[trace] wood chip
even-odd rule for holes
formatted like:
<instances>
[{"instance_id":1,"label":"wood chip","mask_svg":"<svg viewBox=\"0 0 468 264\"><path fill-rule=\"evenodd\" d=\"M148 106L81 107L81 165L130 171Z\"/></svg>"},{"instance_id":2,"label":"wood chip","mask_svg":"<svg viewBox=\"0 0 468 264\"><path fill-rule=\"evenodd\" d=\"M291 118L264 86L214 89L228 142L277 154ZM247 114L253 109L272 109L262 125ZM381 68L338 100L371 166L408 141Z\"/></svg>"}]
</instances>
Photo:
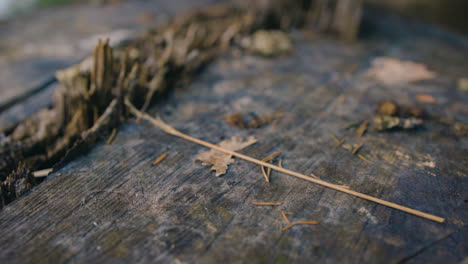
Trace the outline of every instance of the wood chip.
<instances>
[{"instance_id":1,"label":"wood chip","mask_svg":"<svg viewBox=\"0 0 468 264\"><path fill-rule=\"evenodd\" d=\"M293 222L289 224L282 228L282 231L285 231L292 227L296 225L316 225L320 223L317 221L295 221L297 222Z\"/></svg>"},{"instance_id":2,"label":"wood chip","mask_svg":"<svg viewBox=\"0 0 468 264\"><path fill-rule=\"evenodd\" d=\"M372 61L372 65L370 69L366 72L366 75L388 85L402 84L407 83L424 80L435 79L436 73L428 70L424 64L417 63L410 61L403 61L395 58L387 57L378 57Z\"/></svg>"},{"instance_id":3,"label":"wood chip","mask_svg":"<svg viewBox=\"0 0 468 264\"><path fill-rule=\"evenodd\" d=\"M164 160L168 155L168 153L165 153L161 155L156 159L152 162L152 166L154 166L158 164Z\"/></svg>"},{"instance_id":4,"label":"wood chip","mask_svg":"<svg viewBox=\"0 0 468 264\"><path fill-rule=\"evenodd\" d=\"M49 169L46 169L35 171L31 174L33 174L33 177L39 178L46 177L54 170L51 168L47 168Z\"/></svg>"},{"instance_id":5,"label":"wood chip","mask_svg":"<svg viewBox=\"0 0 468 264\"><path fill-rule=\"evenodd\" d=\"M264 202L256 201L252 201L251 204L258 206L278 206L282 205L282 203L276 202Z\"/></svg>"}]
</instances>

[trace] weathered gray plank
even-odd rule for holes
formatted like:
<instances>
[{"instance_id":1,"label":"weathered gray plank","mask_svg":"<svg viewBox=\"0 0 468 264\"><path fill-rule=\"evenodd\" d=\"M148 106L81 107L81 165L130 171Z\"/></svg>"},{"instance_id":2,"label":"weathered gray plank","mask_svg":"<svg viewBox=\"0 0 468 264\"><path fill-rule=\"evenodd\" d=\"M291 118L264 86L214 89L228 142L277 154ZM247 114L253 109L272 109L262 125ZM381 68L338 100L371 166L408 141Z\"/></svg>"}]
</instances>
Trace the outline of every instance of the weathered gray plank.
<instances>
[{"instance_id":1,"label":"weathered gray plank","mask_svg":"<svg viewBox=\"0 0 468 264\"><path fill-rule=\"evenodd\" d=\"M455 90L454 83L468 66L468 50L461 44L432 29L380 15L374 23L380 33L379 22L385 26L385 34L368 33L363 41L352 46L325 39L309 39L300 33L293 34L296 45L294 56L269 60L246 55L224 57L213 64L188 88L177 90L153 109L167 121L190 135L214 142L232 136L256 135L260 142L241 152L259 158L274 151L283 151L284 167L305 173L314 172L325 180L348 185L355 190L446 217L447 224L438 224L273 172L272 183L265 183L257 166L237 160L223 177L217 178L205 168L193 162L194 155L205 149L161 132L144 123L129 122L121 126L113 145L98 145L88 154L68 164L29 194L0 211L0 262L18 263L73 262L196 262L200 263L243 262L393 263L460 262L467 256L466 229L467 138L456 137L438 123L427 123L426 129L409 132L379 133L370 130L366 135L364 151L376 163L368 164L340 148L334 148L328 132L347 137L349 143L360 141L353 133L341 129L350 122L370 118L376 102L383 99L394 99L404 104L413 103L416 93L431 93L440 100L436 105L426 105L431 113L442 114L466 121L468 108L467 95ZM406 85L384 86L361 76L372 57L382 54L422 62L440 74L435 80ZM276 110L284 111L285 117L275 126L244 130L228 126L218 115L249 110L261 115ZM280 216L281 209L293 220L316 220L322 222L316 226L299 226L285 232L279 230L284 224ZM284 202L280 207L257 207L250 204L252 200ZM170 153L166 160L153 168L150 163L164 152ZM351 73L346 70L356 64L359 70ZM341 103L340 95L346 99Z\"/></svg>"}]
</instances>

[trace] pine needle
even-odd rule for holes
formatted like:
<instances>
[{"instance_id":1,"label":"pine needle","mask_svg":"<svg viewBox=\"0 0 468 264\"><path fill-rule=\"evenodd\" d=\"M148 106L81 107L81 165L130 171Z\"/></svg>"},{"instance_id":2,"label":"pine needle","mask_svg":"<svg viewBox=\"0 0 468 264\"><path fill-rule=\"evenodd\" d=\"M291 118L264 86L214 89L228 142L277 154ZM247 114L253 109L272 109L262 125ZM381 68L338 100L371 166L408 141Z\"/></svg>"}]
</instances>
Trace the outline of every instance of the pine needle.
<instances>
[{"instance_id":1,"label":"pine needle","mask_svg":"<svg viewBox=\"0 0 468 264\"><path fill-rule=\"evenodd\" d=\"M165 153L161 155L156 159L152 162L152 166L154 166L158 164L164 160L168 155L168 153Z\"/></svg>"},{"instance_id":2,"label":"pine needle","mask_svg":"<svg viewBox=\"0 0 468 264\"><path fill-rule=\"evenodd\" d=\"M282 228L282 231L285 231L292 227L296 225L316 225L320 223L317 221L295 221L297 222L293 222L289 224Z\"/></svg>"},{"instance_id":3,"label":"pine needle","mask_svg":"<svg viewBox=\"0 0 468 264\"><path fill-rule=\"evenodd\" d=\"M252 201L251 204L259 206L278 206L282 205L282 203L276 202L264 202L256 201Z\"/></svg>"},{"instance_id":4,"label":"pine needle","mask_svg":"<svg viewBox=\"0 0 468 264\"><path fill-rule=\"evenodd\" d=\"M291 223L289 219L286 214L282 211L281 210L281 215L283 219L284 219L287 224L290 224Z\"/></svg>"},{"instance_id":5,"label":"pine needle","mask_svg":"<svg viewBox=\"0 0 468 264\"><path fill-rule=\"evenodd\" d=\"M135 115L138 118L144 119L150 122L151 124L167 133L184 139L205 147L225 153L261 166L268 167L285 174L311 182L339 191L370 201L392 208L427 219L441 223L445 222L444 218L440 217L420 211L394 203L348 189L342 187L319 179L317 179L268 163L262 161L236 152L228 150L214 144L192 137L177 130L164 122L159 118L154 118L149 115L138 110L133 105L127 98L125 101L129 111Z\"/></svg>"}]
</instances>

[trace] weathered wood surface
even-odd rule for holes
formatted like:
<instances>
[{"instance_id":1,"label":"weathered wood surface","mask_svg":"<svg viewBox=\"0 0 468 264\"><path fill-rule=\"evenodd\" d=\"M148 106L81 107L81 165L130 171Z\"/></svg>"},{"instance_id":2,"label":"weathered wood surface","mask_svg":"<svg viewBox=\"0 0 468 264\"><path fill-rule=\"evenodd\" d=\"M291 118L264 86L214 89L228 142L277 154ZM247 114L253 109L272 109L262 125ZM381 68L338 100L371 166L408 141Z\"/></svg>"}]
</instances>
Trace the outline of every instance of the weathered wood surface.
<instances>
[{"instance_id":1,"label":"weathered wood surface","mask_svg":"<svg viewBox=\"0 0 468 264\"><path fill-rule=\"evenodd\" d=\"M383 133L370 131L361 139L342 128L351 122L370 118L377 101L391 98L403 104L413 104L417 93L428 93L438 98L438 103L423 105L432 113L468 122L468 95L455 89L455 80L468 74L468 46L465 39L425 26L378 13L368 17L362 41L353 46L294 32L295 52L289 57L264 59L248 55L228 55L209 66L192 86L172 92L152 110L178 129L193 136L213 142L232 136L256 135L260 142L241 152L260 159L275 151L281 151L284 167L307 174L312 172L331 182L348 185L355 190L448 218L446 224L439 224L273 172L271 184L265 183L258 167L238 159L220 179L192 159L204 148L168 135L144 123L128 122L121 126L114 142L110 145L101 144L55 173L31 192L0 211L0 263L99 262L217 263L221 262L276 263L298 262L303 263L458 263L466 259L467 245L466 241L468 150L467 137L455 137L444 125L431 122L418 131ZM372 57L384 55L421 62L438 73L437 79L406 85L385 86L362 76ZM257 129L238 129L227 125L219 116L235 112L266 114L279 110L285 114L278 124ZM347 138L347 142L365 142L363 150L375 163L368 164L340 148L335 148L328 132ZM284 232L279 229L285 225L279 214L285 211L291 220L318 220L320 226L298 226ZM251 206L250 201L271 201L284 203L276 207ZM167 151L169 157L157 166L150 166L153 160Z\"/></svg>"}]
</instances>

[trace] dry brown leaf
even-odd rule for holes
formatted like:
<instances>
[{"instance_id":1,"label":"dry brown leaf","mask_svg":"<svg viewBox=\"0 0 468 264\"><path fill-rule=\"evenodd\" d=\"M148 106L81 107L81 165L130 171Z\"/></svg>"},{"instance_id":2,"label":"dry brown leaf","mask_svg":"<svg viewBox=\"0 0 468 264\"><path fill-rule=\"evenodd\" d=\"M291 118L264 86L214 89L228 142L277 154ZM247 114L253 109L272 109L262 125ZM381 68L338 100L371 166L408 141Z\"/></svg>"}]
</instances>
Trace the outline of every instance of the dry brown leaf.
<instances>
[{"instance_id":1,"label":"dry brown leaf","mask_svg":"<svg viewBox=\"0 0 468 264\"><path fill-rule=\"evenodd\" d=\"M194 159L202 162L202 164L207 166L211 165L211 170L214 170L216 173L216 178L226 173L229 164L233 163L233 159L231 155L214 150L208 150L210 151L203 152L197 155L198 156ZM256 137L251 136L244 140L240 137L232 137L229 139L224 140L219 143L218 142L218 146L232 151L236 151L241 150L257 142Z\"/></svg>"},{"instance_id":2,"label":"dry brown leaf","mask_svg":"<svg viewBox=\"0 0 468 264\"><path fill-rule=\"evenodd\" d=\"M416 81L432 79L436 76L436 73L428 70L424 64L417 63L409 61L402 61L394 58L386 57L378 57L372 61L372 67L367 71L366 75L373 78L386 84L394 84L414 82Z\"/></svg>"}]
</instances>

